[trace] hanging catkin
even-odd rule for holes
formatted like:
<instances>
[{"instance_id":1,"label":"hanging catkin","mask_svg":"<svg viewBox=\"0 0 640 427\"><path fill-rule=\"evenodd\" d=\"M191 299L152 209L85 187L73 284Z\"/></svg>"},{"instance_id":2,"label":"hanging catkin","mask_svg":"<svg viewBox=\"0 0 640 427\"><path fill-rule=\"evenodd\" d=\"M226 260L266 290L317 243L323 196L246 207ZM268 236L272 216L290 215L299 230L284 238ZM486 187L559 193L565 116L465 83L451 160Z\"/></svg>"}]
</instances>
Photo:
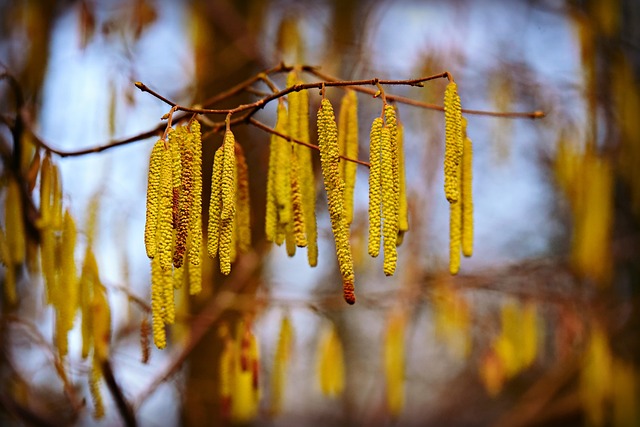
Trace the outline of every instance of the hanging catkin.
<instances>
[{"instance_id":1,"label":"hanging catkin","mask_svg":"<svg viewBox=\"0 0 640 427\"><path fill-rule=\"evenodd\" d=\"M323 333L319 342L317 352L317 373L319 385L321 390L324 395L333 397L341 395L344 389L345 373L345 369L343 347L335 325L331 324Z\"/></svg>"},{"instance_id":2,"label":"hanging catkin","mask_svg":"<svg viewBox=\"0 0 640 427\"><path fill-rule=\"evenodd\" d=\"M188 135L186 126L179 126L172 133L179 146L181 169L178 202L178 211L177 220L175 224L176 235L173 256L173 263L174 267L178 268L182 267L186 250L187 241L189 230L190 211L193 197L192 191L194 184L192 171L193 165L193 156L192 145L193 139Z\"/></svg>"},{"instance_id":3,"label":"hanging catkin","mask_svg":"<svg viewBox=\"0 0 640 427\"><path fill-rule=\"evenodd\" d=\"M163 140L159 138L154 145L150 157L148 177L147 195L146 204L146 218L144 239L147 256L152 259L155 256L157 248L157 244L156 240L159 209L160 193L160 183L162 164L162 159L165 149ZM47 157L44 158L46 163Z\"/></svg>"},{"instance_id":4,"label":"hanging catkin","mask_svg":"<svg viewBox=\"0 0 640 427\"><path fill-rule=\"evenodd\" d=\"M340 127L338 131L340 150L340 154L350 159L358 159L358 132L357 109L357 97L355 91L349 89L344 96L341 106L340 119ZM353 218L354 196L354 192L356 177L356 163L342 159L342 176L345 182L344 195L344 204L345 216L347 224L351 224Z\"/></svg>"},{"instance_id":5,"label":"hanging catkin","mask_svg":"<svg viewBox=\"0 0 640 427\"><path fill-rule=\"evenodd\" d=\"M171 270L172 264L173 234L173 157L170 147L163 150L162 158L160 178L158 218L157 231L157 255L159 256L160 266L163 271Z\"/></svg>"},{"instance_id":6,"label":"hanging catkin","mask_svg":"<svg viewBox=\"0 0 640 427\"><path fill-rule=\"evenodd\" d=\"M382 167L382 212L384 219L383 225L384 249L384 256L383 271L386 276L394 275L397 261L397 250L396 245L397 241L398 227L399 193L399 180L397 146L397 123L395 113L395 109L390 105L386 105L384 110L385 114L385 126L382 131L382 153L381 157Z\"/></svg>"},{"instance_id":7,"label":"hanging catkin","mask_svg":"<svg viewBox=\"0 0 640 427\"><path fill-rule=\"evenodd\" d=\"M321 101L321 106L318 112L318 136L323 177L328 199L329 211L335 242L338 262L343 282L343 292L345 300L350 304L355 303L353 262L350 247L348 226L344 215L343 202L344 183L340 177L339 167L340 163L339 150L337 138L337 127L332 106L329 100L325 98Z\"/></svg>"},{"instance_id":8,"label":"hanging catkin","mask_svg":"<svg viewBox=\"0 0 640 427\"><path fill-rule=\"evenodd\" d=\"M154 343L158 349L162 349L166 347L166 336L164 318L163 320L164 287L162 270L160 267L159 259L155 258L151 262L151 298L152 320L152 327Z\"/></svg>"},{"instance_id":9,"label":"hanging catkin","mask_svg":"<svg viewBox=\"0 0 640 427\"><path fill-rule=\"evenodd\" d=\"M296 145L294 149L296 153L298 160L300 183L302 199L302 206L307 244L307 256L309 265L314 268L317 264L318 253L317 238L317 226L315 212L316 195L315 184L315 180L311 148L303 145ZM300 111L297 116L299 119L299 139L304 142L310 143L309 128L309 100L307 91L301 91L299 94L299 100L298 107Z\"/></svg>"},{"instance_id":10,"label":"hanging catkin","mask_svg":"<svg viewBox=\"0 0 640 427\"><path fill-rule=\"evenodd\" d=\"M373 257L378 257L380 247L381 225L382 184L382 166L381 162L382 148L382 134L383 122L382 118L378 117L372 123L370 134L370 163L369 186L369 206L368 210L369 220L369 228L368 251L369 255Z\"/></svg>"},{"instance_id":11,"label":"hanging catkin","mask_svg":"<svg viewBox=\"0 0 640 427\"><path fill-rule=\"evenodd\" d=\"M185 143L186 135L186 131L183 126L176 129L171 129L168 136L168 141L172 162L172 225L175 230L178 226L179 218L179 202L181 187L181 180L182 170L180 147Z\"/></svg>"},{"instance_id":12,"label":"hanging catkin","mask_svg":"<svg viewBox=\"0 0 640 427\"><path fill-rule=\"evenodd\" d=\"M401 245L404 237L404 233L408 231L409 227L408 216L408 209L406 189L405 163L404 150L404 132L403 125L398 121L397 142L398 164L399 186L399 197L398 220L398 236L396 244L397 246Z\"/></svg>"},{"instance_id":13,"label":"hanging catkin","mask_svg":"<svg viewBox=\"0 0 640 427\"><path fill-rule=\"evenodd\" d=\"M61 268L60 271L60 283L62 296L58 310L58 317L56 320L56 325L59 342L58 349L61 355L67 354L67 337L68 333L73 327L73 322L78 305L79 292L75 261L76 229L74 219L68 210L66 209L63 220L63 230L60 251Z\"/></svg>"},{"instance_id":14,"label":"hanging catkin","mask_svg":"<svg viewBox=\"0 0 640 427\"><path fill-rule=\"evenodd\" d=\"M461 240L462 211L461 206L462 204L459 200L458 202L450 203L450 252L449 267L450 273L454 275L459 272L460 264Z\"/></svg>"},{"instance_id":15,"label":"hanging catkin","mask_svg":"<svg viewBox=\"0 0 640 427\"><path fill-rule=\"evenodd\" d=\"M225 275L230 273L233 248L232 249L236 208L235 204L236 194L236 179L235 138L231 130L225 131L224 141L222 146L223 152L223 163L220 196L221 200L220 227L220 232L218 253L220 264L220 270Z\"/></svg>"},{"instance_id":16,"label":"hanging catkin","mask_svg":"<svg viewBox=\"0 0 640 427\"><path fill-rule=\"evenodd\" d=\"M202 185L202 152L201 129L200 123L195 119L190 125L190 131L189 136L192 155L191 172L193 184L190 212L189 227L189 245L188 260L192 266L199 266L200 264L202 249Z\"/></svg>"},{"instance_id":17,"label":"hanging catkin","mask_svg":"<svg viewBox=\"0 0 640 427\"><path fill-rule=\"evenodd\" d=\"M221 184L223 165L223 147L221 146L216 150L214 158L212 177L212 185L209 209L208 232L208 254L211 258L215 258L218 255L220 227L221 205Z\"/></svg>"},{"instance_id":18,"label":"hanging catkin","mask_svg":"<svg viewBox=\"0 0 640 427\"><path fill-rule=\"evenodd\" d=\"M467 257L472 256L473 250L473 235L474 231L473 214L473 206L472 183L473 178L472 165L473 151L471 139L466 135L466 120L463 120L464 136L464 144L462 162L462 176L461 180L462 204L462 252Z\"/></svg>"},{"instance_id":19,"label":"hanging catkin","mask_svg":"<svg viewBox=\"0 0 640 427\"><path fill-rule=\"evenodd\" d=\"M26 251L26 245L27 239L25 233L22 202L20 188L18 183L14 178L9 178L5 207L5 221L7 244L11 259L14 265L18 265L24 262Z\"/></svg>"},{"instance_id":20,"label":"hanging catkin","mask_svg":"<svg viewBox=\"0 0 640 427\"><path fill-rule=\"evenodd\" d=\"M458 201L459 195L459 172L458 168L462 157L463 144L462 125L462 119L460 99L457 93L457 84L451 80L448 84L445 90L444 102L445 120L445 137L444 178L445 182L444 187L446 198L451 203Z\"/></svg>"},{"instance_id":21,"label":"hanging catkin","mask_svg":"<svg viewBox=\"0 0 640 427\"><path fill-rule=\"evenodd\" d=\"M300 187L300 177L297 153L293 152L291 158L291 175L293 222L293 233L295 237L295 242L296 246L301 247L307 246L305 220L302 199L302 195Z\"/></svg>"},{"instance_id":22,"label":"hanging catkin","mask_svg":"<svg viewBox=\"0 0 640 427\"><path fill-rule=\"evenodd\" d=\"M240 144L235 144L237 168L236 171L237 176L236 219L236 237L238 253L246 253L250 250L251 246L250 201L248 169L243 149Z\"/></svg>"}]
</instances>

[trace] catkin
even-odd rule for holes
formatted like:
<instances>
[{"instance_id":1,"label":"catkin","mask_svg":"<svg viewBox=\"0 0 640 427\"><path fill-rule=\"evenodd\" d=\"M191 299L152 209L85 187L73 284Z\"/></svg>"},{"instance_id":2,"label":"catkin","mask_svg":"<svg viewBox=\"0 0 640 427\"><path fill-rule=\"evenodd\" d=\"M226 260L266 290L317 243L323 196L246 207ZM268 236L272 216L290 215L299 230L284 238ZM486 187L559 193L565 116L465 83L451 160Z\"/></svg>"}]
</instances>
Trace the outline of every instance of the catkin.
<instances>
[{"instance_id":1,"label":"catkin","mask_svg":"<svg viewBox=\"0 0 640 427\"><path fill-rule=\"evenodd\" d=\"M107 360L109 353L111 330L110 323L111 317L105 289L99 282L99 278L95 278L98 279L94 285L93 300L91 305L92 313L92 323L93 331L92 331L94 347L94 357L101 361Z\"/></svg>"},{"instance_id":2,"label":"catkin","mask_svg":"<svg viewBox=\"0 0 640 427\"><path fill-rule=\"evenodd\" d=\"M202 289L202 263L198 263L197 266L190 262L187 267L188 269L189 295L196 295L200 293ZM199 257L204 257L204 248L201 244Z\"/></svg>"},{"instance_id":3,"label":"catkin","mask_svg":"<svg viewBox=\"0 0 640 427\"><path fill-rule=\"evenodd\" d=\"M278 222L282 229L291 222L292 216L291 177L290 169L291 165L291 161L292 147L290 142L283 138L276 136L276 146L277 152L276 156L275 185L275 191ZM287 134L288 130L288 115L284 103L279 103L278 107L276 129L279 133Z\"/></svg>"},{"instance_id":4,"label":"catkin","mask_svg":"<svg viewBox=\"0 0 640 427\"><path fill-rule=\"evenodd\" d=\"M235 178L236 161L235 158L235 138L233 134L229 129L225 133L222 147L223 149L223 164L221 182L221 202L222 206L221 211L221 217L222 221L230 219L235 215L235 201L236 197Z\"/></svg>"},{"instance_id":5,"label":"catkin","mask_svg":"<svg viewBox=\"0 0 640 427\"><path fill-rule=\"evenodd\" d=\"M195 119L190 125L190 143L192 154L191 172L193 183L190 212L189 227L189 246L188 259L191 265L196 266L200 265L202 249L202 164L202 152L201 129L200 123Z\"/></svg>"},{"instance_id":6,"label":"catkin","mask_svg":"<svg viewBox=\"0 0 640 427\"><path fill-rule=\"evenodd\" d=\"M343 347L335 325L332 324L323 334L318 344L317 357L317 370L318 380L322 393L326 396L338 396L344 391L345 369Z\"/></svg>"},{"instance_id":7,"label":"catkin","mask_svg":"<svg viewBox=\"0 0 640 427\"><path fill-rule=\"evenodd\" d=\"M208 254L211 258L215 258L218 253L221 223L220 219L221 215L221 185L223 166L223 147L221 146L216 150L214 158L212 177L212 184L209 211L208 230Z\"/></svg>"},{"instance_id":8,"label":"catkin","mask_svg":"<svg viewBox=\"0 0 640 427\"><path fill-rule=\"evenodd\" d=\"M467 137L465 131L464 145L462 161L462 180L461 185L462 201L462 252L467 257L472 256L473 250L473 236L474 232L473 213L473 206L472 183L473 176L472 167L472 160L473 152L471 139Z\"/></svg>"},{"instance_id":9,"label":"catkin","mask_svg":"<svg viewBox=\"0 0 640 427\"><path fill-rule=\"evenodd\" d=\"M178 268L182 267L184 261L189 230L190 212L193 196L192 192L194 184L192 171L193 165L193 150L192 146L193 138L187 134L186 126L176 128L175 133L176 142L180 142L180 157L181 169L177 216L175 227L176 232L173 256L173 263L174 267Z\"/></svg>"},{"instance_id":10,"label":"catkin","mask_svg":"<svg viewBox=\"0 0 640 427\"><path fill-rule=\"evenodd\" d=\"M341 154L350 159L358 159L358 132L357 109L357 97L355 91L349 89L342 100L347 99L346 105L342 104L346 110L344 118L345 121L343 142L344 146L341 149ZM342 159L343 167L343 178L345 183L344 196L344 202L345 216L347 224L351 224L353 220L354 198L354 193L356 178L356 172L357 164L353 162ZM342 109L341 111L341 122L342 120Z\"/></svg>"},{"instance_id":11,"label":"catkin","mask_svg":"<svg viewBox=\"0 0 640 427\"><path fill-rule=\"evenodd\" d=\"M266 203L265 214L265 236L267 241L275 242L276 238L278 222L277 204L276 200L275 187L277 165L278 141L276 135L272 134L270 140L270 144L269 159L267 175Z\"/></svg>"},{"instance_id":12,"label":"catkin","mask_svg":"<svg viewBox=\"0 0 640 427\"><path fill-rule=\"evenodd\" d=\"M390 105L386 105L384 110L386 124L382 131L381 165L382 173L382 213L384 218L383 227L383 237L384 257L383 270L385 275L389 276L394 274L397 261L397 247L399 196L399 182L397 144L397 122L394 108Z\"/></svg>"},{"instance_id":13,"label":"catkin","mask_svg":"<svg viewBox=\"0 0 640 427\"><path fill-rule=\"evenodd\" d=\"M448 84L445 90L444 102L445 120L445 131L444 184L445 196L450 203L454 203L458 201L459 195L459 173L458 169L462 156L463 145L462 124L462 117L460 99L457 93L457 84L451 80Z\"/></svg>"},{"instance_id":14,"label":"catkin","mask_svg":"<svg viewBox=\"0 0 640 427\"><path fill-rule=\"evenodd\" d=\"M313 169L312 152L310 148L302 145L296 145L295 149L298 160L300 183L306 235L308 264L312 267L317 265L318 250L317 241L317 226L315 214L316 193L315 192L315 178ZM310 139L309 134L309 100L307 91L300 91L299 107L300 111L299 118L299 139L304 142L309 143Z\"/></svg>"},{"instance_id":15,"label":"catkin","mask_svg":"<svg viewBox=\"0 0 640 427\"><path fill-rule=\"evenodd\" d=\"M307 246L306 231L304 209L302 199L302 193L300 187L300 181L299 164L297 156L297 153L294 152L291 157L291 183L293 218L293 233L295 237L295 242L296 246L301 247Z\"/></svg>"},{"instance_id":16,"label":"catkin","mask_svg":"<svg viewBox=\"0 0 640 427\"><path fill-rule=\"evenodd\" d=\"M152 327L154 342L157 348L162 349L166 347L166 338L165 323L163 318L164 286L162 270L160 266L159 259L155 258L151 262L151 298L152 320Z\"/></svg>"},{"instance_id":17,"label":"catkin","mask_svg":"<svg viewBox=\"0 0 640 427\"><path fill-rule=\"evenodd\" d=\"M40 217L39 224L41 228L46 228L49 224L51 220L51 195L53 166L52 164L51 155L48 150L42 163L40 175Z\"/></svg>"},{"instance_id":18,"label":"catkin","mask_svg":"<svg viewBox=\"0 0 640 427\"><path fill-rule=\"evenodd\" d=\"M82 319L81 329L82 343L82 348L81 352L82 358L88 357L93 341L93 313L92 309L93 293L96 286L99 280L97 263L93 251L89 245L86 251L80 279L80 304Z\"/></svg>"},{"instance_id":19,"label":"catkin","mask_svg":"<svg viewBox=\"0 0 640 427\"><path fill-rule=\"evenodd\" d=\"M16 278L14 265L11 259L11 254L8 247L4 231L0 227L0 262L6 267L4 283L4 294L8 303L12 305L16 303L17 301Z\"/></svg>"},{"instance_id":20,"label":"catkin","mask_svg":"<svg viewBox=\"0 0 640 427\"><path fill-rule=\"evenodd\" d=\"M386 384L387 408L392 416L397 417L404 407L405 393L404 387L405 375L405 346L404 341L406 321L404 313L395 311L388 316L384 340L384 364Z\"/></svg>"},{"instance_id":21,"label":"catkin","mask_svg":"<svg viewBox=\"0 0 640 427\"><path fill-rule=\"evenodd\" d=\"M239 253L247 253L251 248L251 224L250 205L249 182L248 169L244 152L240 144L235 145L237 166L236 170L237 180L236 219L236 240Z\"/></svg>"},{"instance_id":22,"label":"catkin","mask_svg":"<svg viewBox=\"0 0 640 427\"><path fill-rule=\"evenodd\" d=\"M339 268L342 276L344 298L350 305L356 301L353 289L354 281L353 263L349 239L349 231L344 214L343 199L344 183L340 177L339 166L339 150L337 138L337 127L332 106L329 100L325 98L321 103L321 107L318 113L318 136L323 177L328 199L329 211L335 242Z\"/></svg>"},{"instance_id":23,"label":"catkin","mask_svg":"<svg viewBox=\"0 0 640 427\"><path fill-rule=\"evenodd\" d=\"M179 127L176 129L171 129L168 136L168 143L172 161L172 227L177 230L178 226L180 213L179 210L180 209L179 202L181 187L182 163L181 156L181 150L180 146L184 145L186 137L186 131L184 127Z\"/></svg>"},{"instance_id":24,"label":"catkin","mask_svg":"<svg viewBox=\"0 0 640 427\"><path fill-rule=\"evenodd\" d=\"M159 196L159 200L157 234L157 252L162 270L166 271L171 269L172 265L173 233L173 188L172 181L173 161L172 154L170 149L165 149L162 156Z\"/></svg>"},{"instance_id":25,"label":"catkin","mask_svg":"<svg viewBox=\"0 0 640 427\"><path fill-rule=\"evenodd\" d=\"M163 317L165 324L173 324L175 321L175 309L174 292L173 275L171 269L162 272L162 295Z\"/></svg>"},{"instance_id":26,"label":"catkin","mask_svg":"<svg viewBox=\"0 0 640 427\"><path fill-rule=\"evenodd\" d=\"M67 354L67 334L72 328L76 310L78 306L78 280L76 274L75 255L76 233L76 228L73 218L67 209L63 220L63 229L62 240L60 250L61 267L60 272L60 283L62 295L58 309L58 315L56 322L58 345L58 349L61 355Z\"/></svg>"},{"instance_id":27,"label":"catkin","mask_svg":"<svg viewBox=\"0 0 640 427\"><path fill-rule=\"evenodd\" d=\"M459 272L460 264L461 238L461 233L462 211L460 202L450 203L450 252L449 267L450 273L454 275Z\"/></svg>"},{"instance_id":28,"label":"catkin","mask_svg":"<svg viewBox=\"0 0 640 427\"><path fill-rule=\"evenodd\" d=\"M282 319L275 352L272 372L271 385L271 414L275 415L280 412L284 396L284 387L286 383L286 373L288 362L290 357L293 338L293 327L288 316L286 314Z\"/></svg>"},{"instance_id":29,"label":"catkin","mask_svg":"<svg viewBox=\"0 0 640 427\"><path fill-rule=\"evenodd\" d=\"M89 379L89 383L90 393L92 397L94 408L93 417L96 419L100 419L104 417L105 411L102 396L100 389L100 384L102 377L102 373L99 362L96 358L94 358Z\"/></svg>"},{"instance_id":30,"label":"catkin","mask_svg":"<svg viewBox=\"0 0 640 427\"><path fill-rule=\"evenodd\" d=\"M151 331L151 328L149 324L148 317L144 316L141 322L140 329L140 335L141 357L141 363L146 364L148 363L150 356L150 344L149 335Z\"/></svg>"},{"instance_id":31,"label":"catkin","mask_svg":"<svg viewBox=\"0 0 640 427\"><path fill-rule=\"evenodd\" d=\"M147 257L152 259L156 253L156 237L159 208L160 181L162 165L162 158L164 151L164 142L160 138L154 145L150 157L148 177L147 195L146 204L146 217L144 238Z\"/></svg>"},{"instance_id":32,"label":"catkin","mask_svg":"<svg viewBox=\"0 0 640 427\"><path fill-rule=\"evenodd\" d=\"M408 213L408 207L406 189L405 162L404 151L404 130L402 124L398 121L397 142L398 164L399 186L398 228L398 239L396 243L398 247L402 242L405 232L409 230Z\"/></svg>"},{"instance_id":33,"label":"catkin","mask_svg":"<svg viewBox=\"0 0 640 427\"><path fill-rule=\"evenodd\" d=\"M377 117L372 124L370 134L370 163L369 186L369 205L368 210L369 222L368 254L373 257L378 257L380 247L381 225L382 184L382 168L381 159L383 118Z\"/></svg>"}]
</instances>

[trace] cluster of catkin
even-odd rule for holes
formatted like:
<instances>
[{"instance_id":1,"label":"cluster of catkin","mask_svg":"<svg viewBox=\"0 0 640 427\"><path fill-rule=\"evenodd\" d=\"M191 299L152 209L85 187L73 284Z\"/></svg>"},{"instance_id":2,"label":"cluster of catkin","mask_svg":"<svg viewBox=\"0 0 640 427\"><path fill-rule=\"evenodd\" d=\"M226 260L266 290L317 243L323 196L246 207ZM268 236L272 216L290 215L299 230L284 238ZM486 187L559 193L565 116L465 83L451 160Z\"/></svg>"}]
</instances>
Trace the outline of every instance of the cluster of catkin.
<instances>
[{"instance_id":1,"label":"cluster of catkin","mask_svg":"<svg viewBox=\"0 0 640 427\"><path fill-rule=\"evenodd\" d=\"M266 239L279 245L285 242L288 255L294 257L297 247L307 247L308 264L313 267L317 265L318 250L317 241L317 227L315 215L315 192L313 167L311 150L308 146L293 143L274 133L271 138L267 186L265 230ZM288 96L288 110L283 101L279 102L275 129L279 133L309 144L309 101L307 91L293 91ZM291 71L288 76L286 84L290 87L300 82L296 71Z\"/></svg>"},{"instance_id":2,"label":"cluster of catkin","mask_svg":"<svg viewBox=\"0 0 640 427\"><path fill-rule=\"evenodd\" d=\"M445 120L444 190L446 198L450 204L450 254L449 269L451 274L457 274L460 267L461 250L466 257L472 256L473 248L473 210L472 187L472 144L466 133L466 121L462 116L461 106L456 83L450 80L445 90L444 102Z\"/></svg>"},{"instance_id":3,"label":"cluster of catkin","mask_svg":"<svg viewBox=\"0 0 640 427\"><path fill-rule=\"evenodd\" d=\"M250 213L249 182L247 165L242 147L237 143L231 130L227 129L224 135L223 143L215 152L212 176L212 184L209 210L208 233L208 240L207 247L209 256L213 258L218 257L221 272L226 275L231 272L231 265L239 253L245 253L249 251L251 244Z\"/></svg>"},{"instance_id":4,"label":"cluster of catkin","mask_svg":"<svg viewBox=\"0 0 640 427\"><path fill-rule=\"evenodd\" d=\"M145 244L147 256L151 259L151 287L152 325L154 342L158 348L164 348L166 344L165 324L173 324L175 319L174 291L188 282L190 294L198 294L202 288L201 269L202 243L201 206L202 180L201 175L201 135L199 121L193 120L190 124L169 129L167 140L159 139L151 151L148 181L145 232Z\"/></svg>"},{"instance_id":5,"label":"cluster of catkin","mask_svg":"<svg viewBox=\"0 0 640 427\"><path fill-rule=\"evenodd\" d=\"M375 119L372 124L370 134L370 164L369 187L369 229L368 252L370 256L377 257L379 253L382 234L384 255L383 270L386 276L390 276L394 274L397 262L397 248L402 242L404 234L408 229L408 212L405 187L403 145L403 135L402 126L398 123L395 107L385 104L382 116Z\"/></svg>"}]
</instances>

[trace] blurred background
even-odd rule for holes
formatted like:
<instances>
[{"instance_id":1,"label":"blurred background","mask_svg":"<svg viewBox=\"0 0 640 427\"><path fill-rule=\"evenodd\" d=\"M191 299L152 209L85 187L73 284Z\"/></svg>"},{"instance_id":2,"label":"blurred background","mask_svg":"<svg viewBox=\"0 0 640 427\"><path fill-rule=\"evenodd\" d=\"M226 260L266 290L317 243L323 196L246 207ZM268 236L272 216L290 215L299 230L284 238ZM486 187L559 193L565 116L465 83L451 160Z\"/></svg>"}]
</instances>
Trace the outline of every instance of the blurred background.
<instances>
[{"instance_id":1,"label":"blurred background","mask_svg":"<svg viewBox=\"0 0 640 427\"><path fill-rule=\"evenodd\" d=\"M151 1L0 1L0 135L2 166L3 239L10 241L16 199L23 208L26 259L11 258L11 244L4 246L0 322L0 425L496 425L501 426L640 425L638 308L640 235L640 3L633 0L429 1L339 0L304 2L277 0ZM448 71L455 77L463 108L499 112L545 112L545 118L509 118L467 113L468 133L474 144L474 257L463 259L459 275L449 275L449 206L443 193L444 116L442 111L401 104L410 228L400 249L396 275L384 277L381 260L367 256L368 169L358 166L351 240L355 263L358 301L353 307L343 302L326 202L316 154L319 266L310 269L304 248L293 257L263 238L269 134L247 124L238 124L233 130L247 157L252 207L253 250L240 258L227 278L210 259L203 266L203 291L195 297L176 290L178 316L165 351L153 348L145 361L140 329L150 316L150 269L143 242L149 152L164 128L168 105L134 87L137 80L180 105L197 105L280 63L309 65L339 79L410 79ZM38 210L45 145L53 149L52 160L60 170L63 205L75 219L78 232L75 258L79 274L86 247L94 251L109 305L111 332L108 365L116 380L99 382L105 414L97 417L92 361L81 356L82 332L78 318L69 334L68 354L62 355L54 339L54 310L46 301L39 253ZM230 398L223 389L225 348L249 336L258 344L259 384L248 397L236 377ZM207 132L223 118L214 116L203 122L203 212L206 225L213 154L223 141L221 132ZM367 161L369 126L380 113L381 101L359 93L359 158ZM419 87L385 86L388 93L442 106L445 82L440 78ZM270 88L258 81L253 88L211 106L224 109L255 101ZM254 117L273 128L276 103L270 103ZM320 98L314 89L310 93L311 135ZM337 109L344 90L329 87L326 94ZM277 88L286 88L285 72L270 75ZM20 197L10 195L13 181L20 183ZM319 81L318 77L302 73L305 82Z\"/></svg>"}]
</instances>

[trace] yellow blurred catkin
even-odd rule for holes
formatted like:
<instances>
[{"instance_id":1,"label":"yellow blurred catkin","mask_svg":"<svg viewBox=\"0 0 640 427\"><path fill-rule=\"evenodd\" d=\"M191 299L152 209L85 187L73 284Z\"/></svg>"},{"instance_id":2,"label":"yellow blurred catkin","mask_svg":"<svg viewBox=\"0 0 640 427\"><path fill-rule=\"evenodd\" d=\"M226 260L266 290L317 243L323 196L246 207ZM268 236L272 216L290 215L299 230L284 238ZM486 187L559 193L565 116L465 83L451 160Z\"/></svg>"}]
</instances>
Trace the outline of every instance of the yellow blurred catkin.
<instances>
[{"instance_id":1,"label":"yellow blurred catkin","mask_svg":"<svg viewBox=\"0 0 640 427\"><path fill-rule=\"evenodd\" d=\"M445 90L444 102L445 120L445 145L444 168L444 189L447 200L451 203L457 202L459 197L459 172L458 168L462 157L463 144L462 125L462 117L460 99L457 93L457 87L456 82L450 81Z\"/></svg>"},{"instance_id":2,"label":"yellow blurred catkin","mask_svg":"<svg viewBox=\"0 0 640 427\"><path fill-rule=\"evenodd\" d=\"M293 340L293 327L288 315L284 315L281 321L277 344L274 356L273 366L271 380L271 400L270 411L272 415L276 415L281 412L285 392L286 376L287 367L291 353L291 349Z\"/></svg>"},{"instance_id":3,"label":"yellow blurred catkin","mask_svg":"<svg viewBox=\"0 0 640 427\"><path fill-rule=\"evenodd\" d=\"M339 169L340 161L337 137L337 127L332 105L328 99L324 98L321 102L321 106L318 112L318 136L323 177L328 199L329 211L335 242L339 268L342 276L344 298L350 304L355 303L354 284L354 272L349 239L349 231L344 214L343 199L344 183L341 179Z\"/></svg>"},{"instance_id":4,"label":"yellow blurred catkin","mask_svg":"<svg viewBox=\"0 0 640 427\"><path fill-rule=\"evenodd\" d=\"M405 368L405 349L404 338L406 322L405 314L399 310L394 310L387 317L383 348L383 358L386 386L387 408L390 414L394 417L399 416L404 406L405 396L404 384Z\"/></svg>"},{"instance_id":5,"label":"yellow blurred catkin","mask_svg":"<svg viewBox=\"0 0 640 427\"><path fill-rule=\"evenodd\" d=\"M61 297L56 308L56 342L58 350L61 355L66 355L68 350L68 345L67 337L68 333L72 328L75 314L79 304L79 295L78 278L76 274L75 254L76 236L76 229L74 219L68 210L66 209L63 220L63 229L61 245L59 249L61 265L60 272L60 287Z\"/></svg>"},{"instance_id":6,"label":"yellow blurred catkin","mask_svg":"<svg viewBox=\"0 0 640 427\"><path fill-rule=\"evenodd\" d=\"M111 330L110 323L110 311L105 288L100 283L98 286L94 286L93 299L91 306L92 312L92 317L94 352L94 356L100 361L107 360L109 354Z\"/></svg>"},{"instance_id":7,"label":"yellow blurred catkin","mask_svg":"<svg viewBox=\"0 0 640 427\"><path fill-rule=\"evenodd\" d=\"M463 118L463 131L464 145L461 163L461 184L462 234L461 241L463 254L467 257L472 256L473 250L473 235L474 231L473 216L473 205L472 182L473 178L472 171L472 158L473 154L472 147L472 142L466 133L466 120Z\"/></svg>"},{"instance_id":8,"label":"yellow blurred catkin","mask_svg":"<svg viewBox=\"0 0 640 427\"><path fill-rule=\"evenodd\" d=\"M449 232L450 236L449 259L449 270L452 275L458 274L460 268L461 254L461 242L462 232L461 228L462 222L462 202L456 202L450 203L450 226Z\"/></svg>"},{"instance_id":9,"label":"yellow blurred catkin","mask_svg":"<svg viewBox=\"0 0 640 427\"><path fill-rule=\"evenodd\" d=\"M408 207L406 189L405 161L404 152L404 127L398 120L397 131L397 142L398 164L399 188L398 215L398 233L396 245L399 246L403 243L404 234L409 230Z\"/></svg>"},{"instance_id":10,"label":"yellow blurred catkin","mask_svg":"<svg viewBox=\"0 0 640 427\"><path fill-rule=\"evenodd\" d=\"M339 140L340 154L350 159L358 159L358 106L356 92L352 90L347 91L342 99L339 120L338 136ZM354 194L357 164L353 162L342 159L342 165L341 172L345 183L344 194L344 208L347 225L353 222Z\"/></svg>"},{"instance_id":11,"label":"yellow blurred catkin","mask_svg":"<svg viewBox=\"0 0 640 427\"><path fill-rule=\"evenodd\" d=\"M94 358L92 362L91 371L89 377L89 383L90 393L93 401L94 409L93 416L95 419L99 419L103 418L105 414L105 410L101 392L100 389L100 385L102 377L102 373L100 365L98 360Z\"/></svg>"},{"instance_id":12,"label":"yellow blurred catkin","mask_svg":"<svg viewBox=\"0 0 640 427\"><path fill-rule=\"evenodd\" d=\"M146 364L148 363L150 356L150 343L149 336L151 332L151 328L147 316L144 316L141 322L140 329L140 337L141 359L141 363Z\"/></svg>"},{"instance_id":13,"label":"yellow blurred catkin","mask_svg":"<svg viewBox=\"0 0 640 427\"><path fill-rule=\"evenodd\" d=\"M343 393L345 385L345 367L343 347L335 325L331 323L331 326L323 331L318 344L317 355L317 376L320 389L325 396L336 397Z\"/></svg>"},{"instance_id":14,"label":"yellow blurred catkin","mask_svg":"<svg viewBox=\"0 0 640 427\"><path fill-rule=\"evenodd\" d=\"M382 165L381 161L382 149L382 134L383 122L382 118L378 117L372 123L370 134L370 163L369 186L369 204L368 211L369 219L368 252L371 257L378 257L380 247L381 229L382 179Z\"/></svg>"},{"instance_id":15,"label":"yellow blurred catkin","mask_svg":"<svg viewBox=\"0 0 640 427\"><path fill-rule=\"evenodd\" d=\"M243 149L240 144L235 145L237 166L236 170L237 178L236 213L236 240L239 253L247 253L251 248L251 224L250 205L249 182L248 169Z\"/></svg>"},{"instance_id":16,"label":"yellow blurred catkin","mask_svg":"<svg viewBox=\"0 0 640 427\"><path fill-rule=\"evenodd\" d=\"M607 401L614 387L612 374L613 358L606 333L600 325L594 325L585 353L580 374L579 394L585 415L589 425L597 426L601 426L605 425L606 419Z\"/></svg>"},{"instance_id":17,"label":"yellow blurred catkin","mask_svg":"<svg viewBox=\"0 0 640 427\"><path fill-rule=\"evenodd\" d=\"M26 243L27 239L25 233L22 198L20 188L18 182L11 177L8 182L7 194L5 204L5 225L7 244L12 263L18 265L24 263L26 252Z\"/></svg>"},{"instance_id":18,"label":"yellow blurred catkin","mask_svg":"<svg viewBox=\"0 0 640 427\"><path fill-rule=\"evenodd\" d=\"M178 268L182 267L185 257L188 236L190 229L191 209L194 185L193 172L193 137L187 132L187 126L180 126L174 131L176 141L179 145L181 169L178 202L177 208L178 210L177 220L174 226L176 232L173 256L173 263L174 267Z\"/></svg>"},{"instance_id":19,"label":"yellow blurred catkin","mask_svg":"<svg viewBox=\"0 0 640 427\"><path fill-rule=\"evenodd\" d=\"M93 335L93 313L92 308L93 294L96 288L99 284L98 266L92 248L89 246L86 251L79 283L80 289L80 307L82 319L81 327L82 345L81 354L83 358L87 358L93 345L94 338Z\"/></svg>"}]
</instances>

